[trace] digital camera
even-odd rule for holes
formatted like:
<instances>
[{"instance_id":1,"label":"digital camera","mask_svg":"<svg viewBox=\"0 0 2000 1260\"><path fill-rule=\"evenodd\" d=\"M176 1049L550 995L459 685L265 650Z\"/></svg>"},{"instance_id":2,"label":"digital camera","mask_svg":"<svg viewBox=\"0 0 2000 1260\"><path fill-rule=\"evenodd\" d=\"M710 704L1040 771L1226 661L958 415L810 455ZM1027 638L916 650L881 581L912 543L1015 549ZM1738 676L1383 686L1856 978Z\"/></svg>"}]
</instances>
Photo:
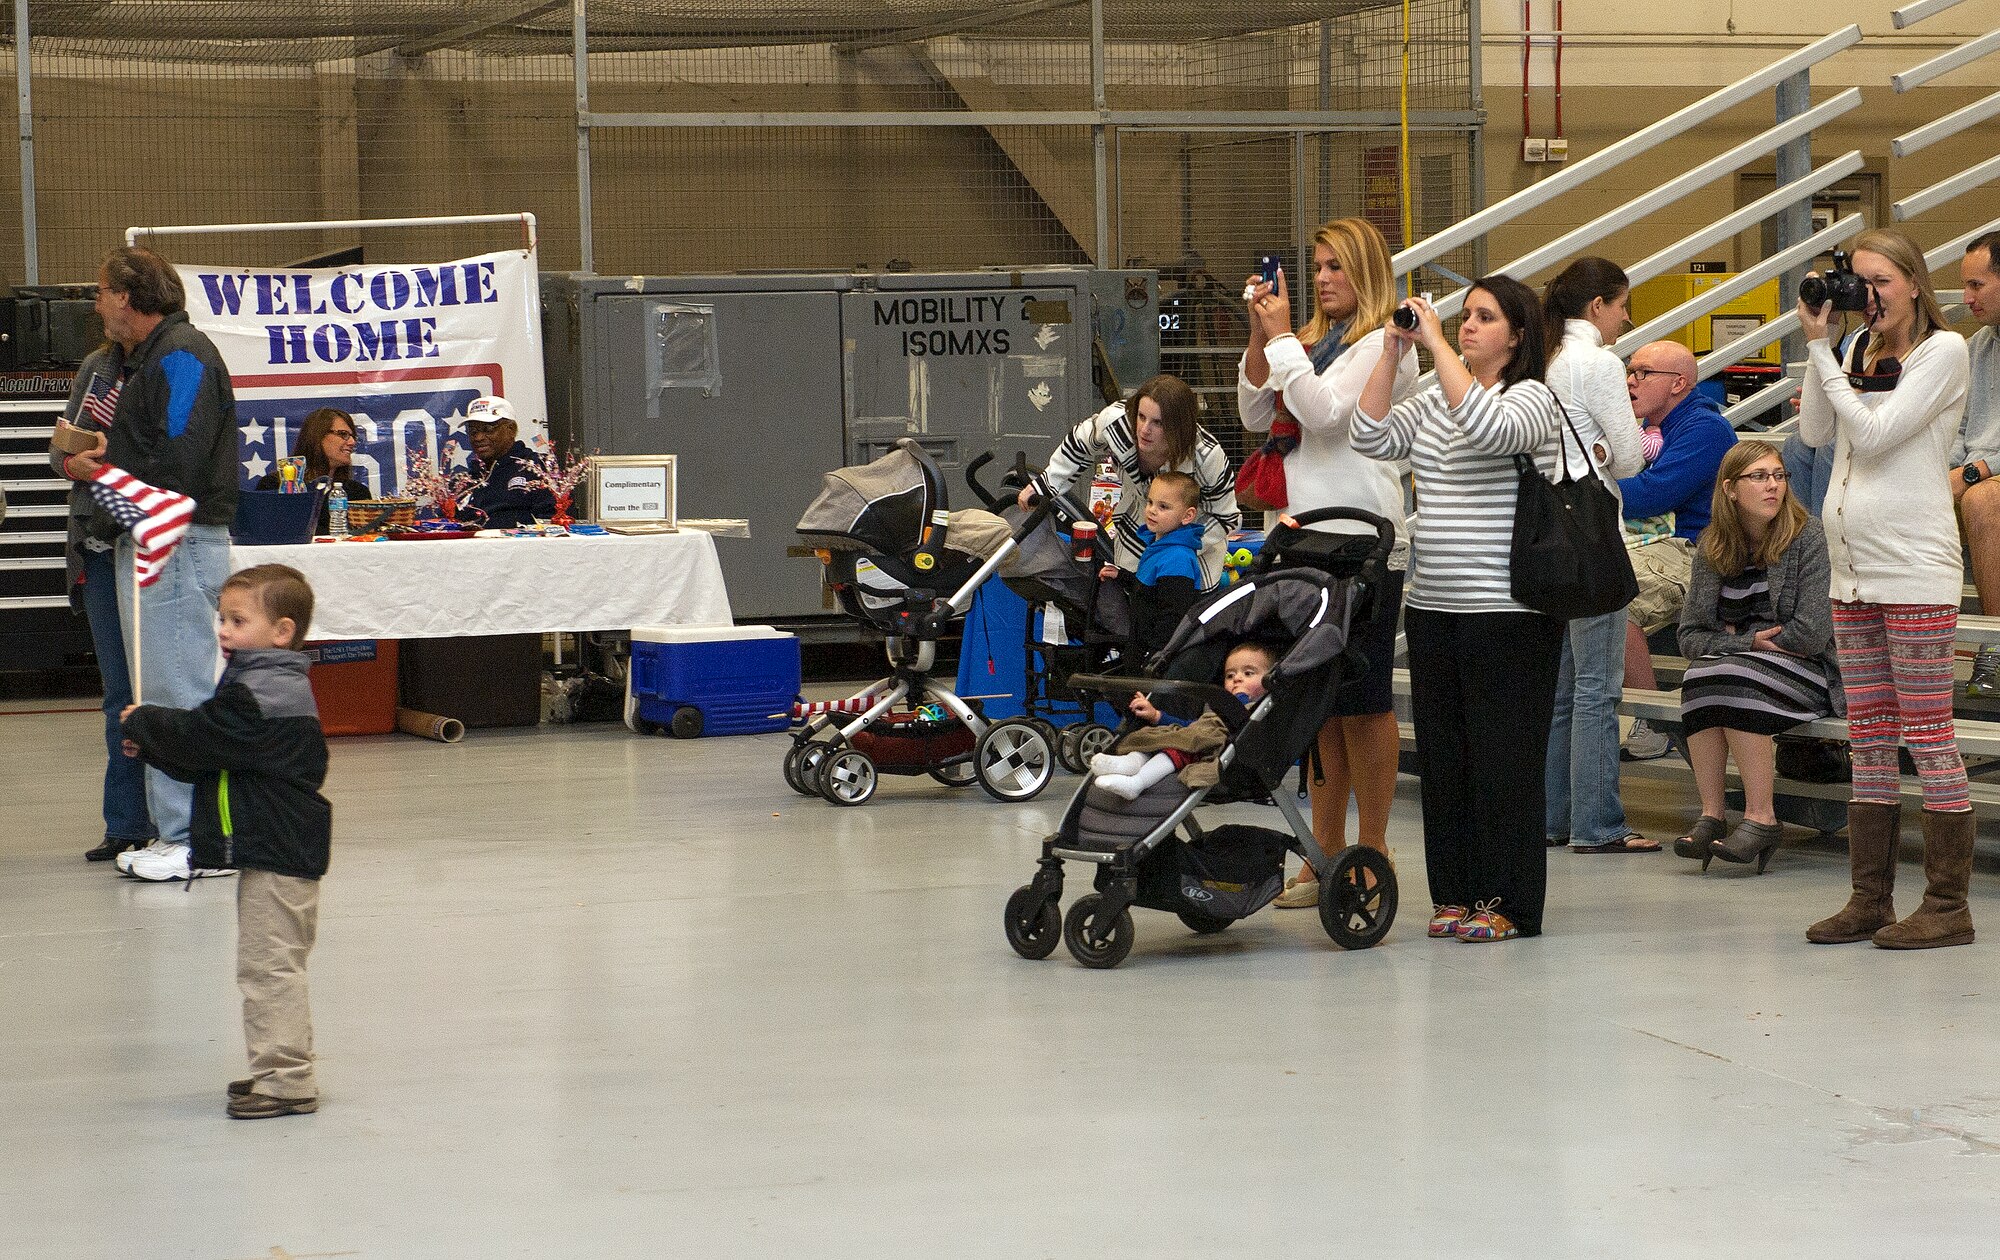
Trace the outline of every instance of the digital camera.
<instances>
[{"instance_id":1,"label":"digital camera","mask_svg":"<svg viewBox=\"0 0 2000 1260\"><path fill-rule=\"evenodd\" d=\"M1835 311L1862 312L1868 308L1871 295L1870 286L1851 269L1846 253L1837 250L1832 253L1833 265L1824 275L1809 275L1800 282L1798 292L1799 300L1810 309L1818 310L1830 301Z\"/></svg>"}]
</instances>

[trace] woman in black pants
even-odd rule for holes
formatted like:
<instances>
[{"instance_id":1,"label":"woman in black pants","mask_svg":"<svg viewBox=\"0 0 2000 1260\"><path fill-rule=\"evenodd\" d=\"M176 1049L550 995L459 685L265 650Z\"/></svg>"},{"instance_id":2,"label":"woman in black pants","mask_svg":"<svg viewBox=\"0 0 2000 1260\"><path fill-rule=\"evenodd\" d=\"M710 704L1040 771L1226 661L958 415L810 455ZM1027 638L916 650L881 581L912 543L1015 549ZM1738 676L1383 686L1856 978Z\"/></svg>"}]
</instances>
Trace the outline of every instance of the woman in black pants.
<instances>
[{"instance_id":1,"label":"woman in black pants","mask_svg":"<svg viewBox=\"0 0 2000 1260\"><path fill-rule=\"evenodd\" d=\"M1354 449L1375 459L1412 461L1418 509L1405 603L1417 756L1421 776L1427 875L1434 906L1429 935L1482 943L1540 934L1546 885L1544 765L1565 625L1512 599L1510 557L1518 477L1514 456L1530 454L1547 476L1555 473L1562 422L1560 405L1541 379L1547 363L1542 314L1534 292L1508 276L1478 279L1468 292L1455 355L1432 306L1419 297L1408 300L1419 325L1413 333L1393 326L1355 414ZM1398 363L1411 343L1423 345L1438 366L1435 385L1390 408Z\"/></svg>"}]
</instances>

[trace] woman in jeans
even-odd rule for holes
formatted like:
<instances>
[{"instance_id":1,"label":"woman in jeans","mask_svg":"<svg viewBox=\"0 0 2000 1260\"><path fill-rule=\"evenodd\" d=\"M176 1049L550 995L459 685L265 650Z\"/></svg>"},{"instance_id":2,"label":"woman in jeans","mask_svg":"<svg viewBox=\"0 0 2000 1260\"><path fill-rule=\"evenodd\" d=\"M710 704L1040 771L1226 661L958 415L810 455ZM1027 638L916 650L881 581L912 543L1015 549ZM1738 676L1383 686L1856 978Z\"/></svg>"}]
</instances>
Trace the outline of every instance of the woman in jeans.
<instances>
[{"instance_id":1,"label":"woman in jeans","mask_svg":"<svg viewBox=\"0 0 2000 1260\"><path fill-rule=\"evenodd\" d=\"M51 468L71 480L66 553L70 599L86 616L102 684L107 759L102 788L103 841L84 855L90 861L109 861L128 849L141 849L159 837L148 810L144 764L123 754L118 715L133 699L120 618L112 542L118 527L96 507L82 482L99 468L104 446L101 438L97 451L69 455L50 445ZM108 347L101 347L88 355L79 369L63 416L71 425L102 434L109 430L117 393L117 379Z\"/></svg>"},{"instance_id":2,"label":"woman in jeans","mask_svg":"<svg viewBox=\"0 0 2000 1260\"><path fill-rule=\"evenodd\" d=\"M1676 854L1700 860L1705 871L1713 858L1765 867L1782 836L1774 810L1775 736L1792 727L1839 711L1841 696L1834 648L1825 533L1791 492L1779 447L1763 441L1743 441L1729 451L1720 468L1710 519L1693 554L1690 583L1680 619L1678 646L1689 662L1682 684L1682 724L1701 801L1701 816L1675 846ZM1725 822L1726 762L1734 758L1746 798L1741 823L1732 833Z\"/></svg>"},{"instance_id":3,"label":"woman in jeans","mask_svg":"<svg viewBox=\"0 0 2000 1260\"><path fill-rule=\"evenodd\" d=\"M1586 854L1658 852L1659 843L1634 832L1627 822L1619 795L1619 745L1617 705L1623 690L1626 612L1622 610L1568 622L1559 670L1547 760L1545 829L1548 845ZM1567 441L1562 448L1572 476L1594 472L1617 498L1618 479L1636 474L1646 465L1640 424L1633 412L1623 363L1608 348L1628 323L1630 290L1625 272L1607 259L1587 255L1572 262L1545 289L1543 299L1547 335L1553 351L1546 379L1583 447Z\"/></svg>"},{"instance_id":4,"label":"woman in jeans","mask_svg":"<svg viewBox=\"0 0 2000 1260\"><path fill-rule=\"evenodd\" d=\"M1482 943L1540 934L1546 886L1543 786L1547 745L1564 625L1517 602L1511 594L1510 559L1519 476L1514 457L1529 454L1546 475L1556 468L1561 409L1542 379L1545 367L1543 318L1534 292L1508 276L1476 280L1468 292L1455 356L1431 304L1418 297L1404 303L1418 315L1414 334L1391 326L1354 418L1354 449L1375 459L1412 461L1419 509L1407 589L1405 622L1424 820L1427 877L1434 908L1429 935ZM1403 356L1414 342L1429 350L1437 366L1435 384L1392 408L1392 393Z\"/></svg>"},{"instance_id":5,"label":"woman in jeans","mask_svg":"<svg viewBox=\"0 0 2000 1260\"><path fill-rule=\"evenodd\" d=\"M1345 846L1349 795L1357 806L1360 843L1387 853L1387 827L1396 787L1400 742L1391 689L1396 635L1408 551L1402 486L1392 465L1361 456L1351 445L1350 430L1363 387L1383 352L1386 326L1396 301L1389 249L1379 230L1362 218L1328 222L1314 235L1314 315L1301 332L1293 333L1288 286L1281 272L1276 290L1253 277L1249 345L1239 365L1238 404L1246 430L1268 432L1281 410L1299 424L1298 446L1283 458L1289 514L1334 506L1360 508L1394 522L1398 539L1370 623L1354 627L1352 644L1367 657L1367 672L1343 686L1317 741L1322 774L1310 783L1315 840L1331 856ZM1318 874L1307 864L1274 903L1281 908L1313 907L1319 902ZM1404 350L1392 389L1392 402L1412 393L1417 374L1415 352ZM1318 528L1350 533L1360 526L1330 521Z\"/></svg>"},{"instance_id":6,"label":"woman in jeans","mask_svg":"<svg viewBox=\"0 0 2000 1260\"><path fill-rule=\"evenodd\" d=\"M1838 660L1848 703L1854 786L1848 814L1853 893L1843 910L1807 929L1815 944L1871 940L1890 949L1970 944L1975 933L1966 900L1975 831L1965 768L1956 744L1952 720L1954 639L1964 572L1953 504L1944 476L1965 407L1969 378L1968 345L1945 323L1921 250L1898 230L1878 229L1861 233L1852 243L1852 269L1867 286L1864 327L1851 343L1844 363L1835 358L1827 324L1833 307L1798 306L1810 360L1802 389L1799 434L1810 447L1834 446L1834 463L1821 517L1827 533ZM1926 893L1917 911L1897 923L1892 898L1900 828L1899 742L1908 744L1921 781Z\"/></svg>"}]
</instances>

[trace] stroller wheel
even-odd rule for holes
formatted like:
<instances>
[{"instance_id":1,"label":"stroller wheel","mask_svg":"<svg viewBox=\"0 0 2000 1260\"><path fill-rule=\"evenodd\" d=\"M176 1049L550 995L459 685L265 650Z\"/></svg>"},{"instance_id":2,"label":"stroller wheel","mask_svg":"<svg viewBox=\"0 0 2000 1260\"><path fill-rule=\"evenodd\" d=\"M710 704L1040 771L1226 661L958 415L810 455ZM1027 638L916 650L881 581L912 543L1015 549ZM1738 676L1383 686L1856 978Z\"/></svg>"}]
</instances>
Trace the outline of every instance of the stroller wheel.
<instances>
[{"instance_id":1,"label":"stroller wheel","mask_svg":"<svg viewBox=\"0 0 2000 1260\"><path fill-rule=\"evenodd\" d=\"M1076 733L1076 756L1080 773L1087 769L1090 759L1097 754L1109 751L1116 738L1115 732L1110 728L1094 721L1073 729Z\"/></svg>"},{"instance_id":2,"label":"stroller wheel","mask_svg":"<svg viewBox=\"0 0 2000 1260\"><path fill-rule=\"evenodd\" d=\"M1009 898L1005 908L1005 933L1009 944L1021 957L1033 960L1045 959L1053 952L1062 935L1061 914L1056 900L1040 896L1032 884L1020 887Z\"/></svg>"},{"instance_id":3,"label":"stroller wheel","mask_svg":"<svg viewBox=\"0 0 2000 1260\"><path fill-rule=\"evenodd\" d=\"M955 764L934 768L928 771L930 777L940 783L950 787L959 788L971 786L978 778L976 767L971 761L963 761Z\"/></svg>"},{"instance_id":4,"label":"stroller wheel","mask_svg":"<svg viewBox=\"0 0 2000 1260\"><path fill-rule=\"evenodd\" d=\"M1398 903L1398 887L1395 872L1386 855L1367 846L1356 845L1343 849L1321 882L1319 910L1322 927L1336 944L1348 950L1370 948L1385 937L1394 919Z\"/></svg>"},{"instance_id":5,"label":"stroller wheel","mask_svg":"<svg viewBox=\"0 0 2000 1260\"><path fill-rule=\"evenodd\" d=\"M1056 745L1056 753L1059 764L1068 772L1076 774L1084 773L1087 763L1078 754L1078 729L1074 727L1062 729L1057 736Z\"/></svg>"},{"instance_id":6,"label":"stroller wheel","mask_svg":"<svg viewBox=\"0 0 2000 1260\"><path fill-rule=\"evenodd\" d=\"M794 744L785 755L782 767L785 781L794 791L806 796L818 795L817 772L826 755L826 745L815 742L800 744Z\"/></svg>"},{"instance_id":7,"label":"stroller wheel","mask_svg":"<svg viewBox=\"0 0 2000 1260\"><path fill-rule=\"evenodd\" d=\"M1175 912L1183 924L1196 933L1202 935L1208 935L1221 932L1230 926L1234 920L1204 914L1196 911L1183 910Z\"/></svg>"},{"instance_id":8,"label":"stroller wheel","mask_svg":"<svg viewBox=\"0 0 2000 1260\"><path fill-rule=\"evenodd\" d=\"M1134 942L1134 929L1129 909L1123 909L1100 941L1094 941L1091 934L1104 930L1095 920L1103 900L1101 894L1092 893L1078 899L1071 907L1064 921L1063 936L1068 949L1081 965L1095 969L1115 968L1127 957Z\"/></svg>"},{"instance_id":9,"label":"stroller wheel","mask_svg":"<svg viewBox=\"0 0 2000 1260\"><path fill-rule=\"evenodd\" d=\"M1030 799L1040 793L1051 779L1054 767L1054 756L1048 740L1035 724L1021 719L1010 719L990 725L979 739L974 756L975 771L983 789L995 799L1012 802Z\"/></svg>"},{"instance_id":10,"label":"stroller wheel","mask_svg":"<svg viewBox=\"0 0 2000 1260\"><path fill-rule=\"evenodd\" d=\"M818 774L820 793L829 803L846 806L859 806L871 798L878 782L876 769L867 754L857 749L848 748L827 755L820 764Z\"/></svg>"}]
</instances>

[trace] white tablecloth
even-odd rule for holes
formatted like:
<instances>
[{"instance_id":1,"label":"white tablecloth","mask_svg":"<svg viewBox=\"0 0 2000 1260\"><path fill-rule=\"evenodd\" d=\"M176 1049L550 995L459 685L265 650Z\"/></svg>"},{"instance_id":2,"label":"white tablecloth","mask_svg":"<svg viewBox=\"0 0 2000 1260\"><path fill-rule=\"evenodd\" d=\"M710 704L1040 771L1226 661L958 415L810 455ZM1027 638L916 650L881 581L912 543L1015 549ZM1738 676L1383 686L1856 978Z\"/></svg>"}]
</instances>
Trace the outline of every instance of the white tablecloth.
<instances>
[{"instance_id":1,"label":"white tablecloth","mask_svg":"<svg viewBox=\"0 0 2000 1260\"><path fill-rule=\"evenodd\" d=\"M516 633L629 629L636 626L730 624L732 615L713 539L705 532L685 531L675 534L550 538L512 538L231 547L232 571L271 562L289 564L304 573L317 595L311 639L430 638Z\"/></svg>"}]
</instances>

